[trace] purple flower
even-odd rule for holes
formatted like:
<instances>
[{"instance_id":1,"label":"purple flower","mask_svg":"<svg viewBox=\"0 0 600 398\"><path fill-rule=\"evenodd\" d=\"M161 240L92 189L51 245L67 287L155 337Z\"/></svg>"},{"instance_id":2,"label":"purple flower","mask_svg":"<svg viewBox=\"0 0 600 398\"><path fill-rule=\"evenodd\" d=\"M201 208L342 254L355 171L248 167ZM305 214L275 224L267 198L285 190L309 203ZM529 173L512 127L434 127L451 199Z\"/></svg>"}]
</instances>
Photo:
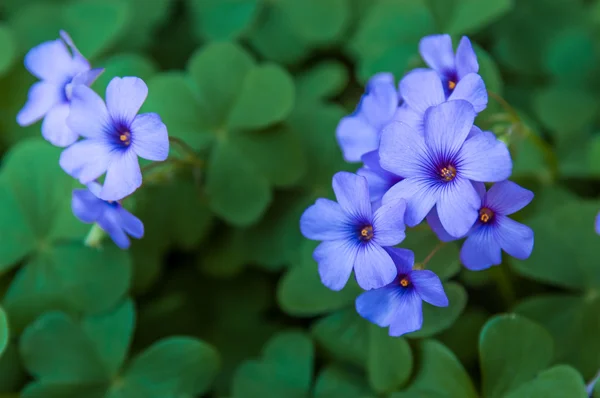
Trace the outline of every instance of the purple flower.
<instances>
[{"instance_id":1,"label":"purple flower","mask_svg":"<svg viewBox=\"0 0 600 398\"><path fill-rule=\"evenodd\" d=\"M403 123L392 123L382 134L380 153L381 167L405 178L392 187L383 197L383 204L405 198L407 202L405 221L408 226L414 226L420 223L435 205L443 227L451 235L457 237L463 236L477 220L481 199L470 181L489 182L503 181L511 175L512 164L508 148L491 133L487 132L469 134L472 129L475 116L475 112L471 104L461 99L444 103L426 110L423 135Z\"/></svg>"},{"instance_id":2,"label":"purple flower","mask_svg":"<svg viewBox=\"0 0 600 398\"><path fill-rule=\"evenodd\" d=\"M600 234L600 212L599 212L595 220L595 230L597 234Z\"/></svg>"},{"instance_id":3,"label":"purple flower","mask_svg":"<svg viewBox=\"0 0 600 398\"><path fill-rule=\"evenodd\" d=\"M357 174L366 178L368 183L371 201L374 206L379 206L384 195L392 186L402 180L402 178L384 169L380 166L379 155L378 151L372 151L362 156L362 160L365 165L357 171Z\"/></svg>"},{"instance_id":4,"label":"purple flower","mask_svg":"<svg viewBox=\"0 0 600 398\"><path fill-rule=\"evenodd\" d=\"M97 223L103 230L109 234L119 248L126 249L131 245L127 234L138 239L142 238L144 231L144 227L141 221L124 208L116 201L105 201L99 198L98 195L102 188L97 182L88 183L88 189L77 189L73 191L72 200L72 211L77 218L86 223Z\"/></svg>"},{"instance_id":5,"label":"purple flower","mask_svg":"<svg viewBox=\"0 0 600 398\"><path fill-rule=\"evenodd\" d=\"M132 193L141 185L142 177L138 160L138 156L148 160L163 161L168 157L169 143L167 129L159 116L155 113L137 114L147 95L148 90L146 84L140 79L135 77L113 78L106 90L106 103L92 90L86 86L80 85L74 87L70 113L68 123L72 130L86 138L63 151L60 158L60 165L67 173L76 178L84 185L96 179L106 172L104 185L98 196L104 200L119 200Z\"/></svg>"},{"instance_id":6,"label":"purple flower","mask_svg":"<svg viewBox=\"0 0 600 398\"><path fill-rule=\"evenodd\" d=\"M455 55L453 48L451 37L447 34L432 35L422 38L419 44L419 51L426 64L436 72L442 80L445 93L447 98L453 92L457 90L460 82L466 77L471 74L477 74L479 69L477 58L470 41L467 37L463 36L460 42Z\"/></svg>"},{"instance_id":7,"label":"purple flower","mask_svg":"<svg viewBox=\"0 0 600 398\"><path fill-rule=\"evenodd\" d=\"M338 142L342 150L345 160L351 162L359 162L363 154L377 149L379 145L380 132L383 127L391 121L398 107L399 97L397 89L394 83L394 76L388 73L379 73L372 77L367 84L366 91L353 114L342 118L337 127L336 134Z\"/></svg>"},{"instance_id":8,"label":"purple flower","mask_svg":"<svg viewBox=\"0 0 600 398\"><path fill-rule=\"evenodd\" d=\"M387 248L386 250L393 260L397 269L397 276L392 283L380 288L362 293L356 300L356 310L364 318L381 327L390 327L389 335L395 337L421 329L423 320L422 309L422 300L435 306L444 307L448 306L449 302L439 278L435 273L429 270L413 270L414 258L413 252L409 250L396 248Z\"/></svg>"},{"instance_id":9,"label":"purple flower","mask_svg":"<svg viewBox=\"0 0 600 398\"><path fill-rule=\"evenodd\" d=\"M390 201L373 212L366 178L347 172L339 172L333 178L333 187L338 203L325 199L317 199L316 203L308 208L301 217L300 225L303 235L309 239L323 241L314 251L313 256L319 267L319 274L324 285L333 290L341 290L347 282L353 269L358 283L365 290L381 287L391 282L396 277L396 269L390 256L382 247L397 245L405 238L403 218L406 204L404 200Z\"/></svg>"},{"instance_id":10,"label":"purple flower","mask_svg":"<svg viewBox=\"0 0 600 398\"><path fill-rule=\"evenodd\" d=\"M103 71L103 69L91 69L89 62L81 55L66 32L60 31L61 39L45 42L31 49L25 57L25 65L28 71L41 80L31 86L28 95L28 100L17 116L18 125L24 126L31 125L44 117L41 130L43 137L54 145L62 147L68 146L77 140L78 134L70 129L67 125L66 120L69 113L69 104L73 87L79 84L90 86Z\"/></svg>"}]
</instances>

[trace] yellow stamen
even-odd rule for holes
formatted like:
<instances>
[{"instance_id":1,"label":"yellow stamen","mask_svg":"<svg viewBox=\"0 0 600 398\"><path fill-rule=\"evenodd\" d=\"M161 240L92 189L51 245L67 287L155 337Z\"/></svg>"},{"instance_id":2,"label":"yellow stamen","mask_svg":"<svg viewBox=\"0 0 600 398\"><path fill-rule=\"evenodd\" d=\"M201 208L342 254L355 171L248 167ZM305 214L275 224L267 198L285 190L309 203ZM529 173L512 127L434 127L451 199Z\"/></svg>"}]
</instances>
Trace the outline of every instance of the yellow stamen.
<instances>
[{"instance_id":1,"label":"yellow stamen","mask_svg":"<svg viewBox=\"0 0 600 398\"><path fill-rule=\"evenodd\" d=\"M488 208L482 208L479 213L480 214L479 219L480 221L484 223L488 223L493 217L494 213Z\"/></svg>"},{"instance_id":2,"label":"yellow stamen","mask_svg":"<svg viewBox=\"0 0 600 398\"><path fill-rule=\"evenodd\" d=\"M456 87L456 82L452 81L449 81L448 83L448 87L451 91L452 90Z\"/></svg>"},{"instance_id":3,"label":"yellow stamen","mask_svg":"<svg viewBox=\"0 0 600 398\"><path fill-rule=\"evenodd\" d=\"M403 287L407 287L409 284L410 283L407 278L402 278L400 281L400 285Z\"/></svg>"},{"instance_id":4,"label":"yellow stamen","mask_svg":"<svg viewBox=\"0 0 600 398\"><path fill-rule=\"evenodd\" d=\"M448 182L453 180L456 176L456 168L451 165L446 166L448 167L443 167L440 171L440 176L441 176L443 180Z\"/></svg>"},{"instance_id":5,"label":"yellow stamen","mask_svg":"<svg viewBox=\"0 0 600 398\"><path fill-rule=\"evenodd\" d=\"M360 239L363 241L369 241L373 236L373 227L371 226L366 226L362 228L360 232Z\"/></svg>"}]
</instances>

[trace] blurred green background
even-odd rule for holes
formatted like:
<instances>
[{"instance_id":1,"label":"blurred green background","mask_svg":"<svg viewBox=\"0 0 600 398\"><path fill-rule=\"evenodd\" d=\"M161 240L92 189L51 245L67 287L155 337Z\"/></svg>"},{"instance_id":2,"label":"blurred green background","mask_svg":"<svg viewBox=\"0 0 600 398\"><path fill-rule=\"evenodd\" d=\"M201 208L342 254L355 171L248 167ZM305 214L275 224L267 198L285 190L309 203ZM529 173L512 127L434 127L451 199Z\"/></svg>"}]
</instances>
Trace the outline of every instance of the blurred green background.
<instances>
[{"instance_id":1,"label":"blurred green background","mask_svg":"<svg viewBox=\"0 0 600 398\"><path fill-rule=\"evenodd\" d=\"M583 387L600 369L600 240L592 226L600 205L600 118L600 0L0 0L0 14L0 258L0 398L31 397L187 398L192 397L273 398L432 397L587 397ZM456 40L468 34L477 50L482 78L493 95L476 122L508 142L515 162L512 180L537 193L533 203L516 218L534 228L536 243L530 260L510 260L490 270L472 273L460 267L457 243L444 246L427 265L442 277L450 300L450 308L425 307L424 329L397 339L356 315L353 302L360 289L353 283L337 294L321 286L311 253L317 244L301 237L297 223L303 210L318 197L331 197L331 176L338 171L358 168L343 161L335 139L337 121L354 109L370 75L386 70L400 79L406 71L423 65L417 50L421 36L448 32ZM171 135L187 142L204 161L195 168L167 168L148 177L126 205L145 222L146 236L125 252L106 239L102 251L82 245L90 226L79 223L69 212L73 182L57 165L60 151L41 139L39 123L23 129L15 121L34 79L22 66L25 53L40 42L56 39L61 28L67 31L93 66L107 69L93 87L101 95L113 76L139 76L147 82L150 93L142 111L160 113ZM413 250L421 262L438 242L427 229L411 230L402 246Z\"/></svg>"}]
</instances>

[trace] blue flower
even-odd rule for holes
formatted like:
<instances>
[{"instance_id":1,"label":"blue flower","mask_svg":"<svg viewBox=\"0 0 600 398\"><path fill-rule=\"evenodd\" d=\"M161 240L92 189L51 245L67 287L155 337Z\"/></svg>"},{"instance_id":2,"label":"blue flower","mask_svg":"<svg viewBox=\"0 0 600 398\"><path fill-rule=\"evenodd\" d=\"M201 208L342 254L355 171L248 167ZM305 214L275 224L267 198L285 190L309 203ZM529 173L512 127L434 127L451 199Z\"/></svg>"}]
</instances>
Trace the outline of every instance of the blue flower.
<instances>
[{"instance_id":1,"label":"blue flower","mask_svg":"<svg viewBox=\"0 0 600 398\"><path fill-rule=\"evenodd\" d=\"M405 208L405 200L391 201L373 212L366 178L347 172L339 172L333 178L333 187L338 203L325 199L317 199L316 203L307 209L301 217L300 226L304 236L313 240L323 241L314 251L313 256L319 267L319 274L324 285L333 290L340 290L345 286L353 269L358 283L365 290L381 287L391 282L396 276L396 269L392 260L383 247L399 244L405 237L403 220Z\"/></svg>"},{"instance_id":2,"label":"blue flower","mask_svg":"<svg viewBox=\"0 0 600 398\"><path fill-rule=\"evenodd\" d=\"M379 206L384 195L392 186L402 180L402 178L384 169L380 166L379 155L378 151L372 151L362 156L362 159L364 166L357 170L357 174L366 178L368 183L371 201L374 206Z\"/></svg>"},{"instance_id":3,"label":"blue flower","mask_svg":"<svg viewBox=\"0 0 600 398\"><path fill-rule=\"evenodd\" d=\"M381 129L392 120L394 115L398 108L399 98L393 75L386 73L381 73L372 77L367 84L366 91L353 114L342 118L337 127L336 134L338 142L342 150L345 160L351 162L360 162L362 154L378 149Z\"/></svg>"},{"instance_id":4,"label":"blue flower","mask_svg":"<svg viewBox=\"0 0 600 398\"><path fill-rule=\"evenodd\" d=\"M484 184L478 183L474 185L481 199L477 220L469 232L461 250L461 261L468 268L472 270L482 270L501 263L501 250L514 257L523 260L529 257L533 249L534 241L534 234L531 228L506 217L520 210L532 201L534 194L511 181L504 181L494 184L486 193ZM454 240L444 230L435 211L427 217L428 223L442 241Z\"/></svg>"},{"instance_id":5,"label":"blue flower","mask_svg":"<svg viewBox=\"0 0 600 398\"><path fill-rule=\"evenodd\" d=\"M103 71L103 69L91 69L89 62L81 55L66 32L60 31L61 39L43 43L31 49L25 57L25 65L28 71L41 80L30 87L27 102L17 115L17 121L19 125L24 126L31 125L44 117L41 130L43 137L54 145L62 147L68 146L77 140L78 134L67 127L66 119L69 113L69 104L73 87L79 84L90 86Z\"/></svg>"},{"instance_id":6,"label":"blue flower","mask_svg":"<svg viewBox=\"0 0 600 398\"><path fill-rule=\"evenodd\" d=\"M120 203L115 201L105 201L99 198L98 195L102 188L98 183L93 182L88 185L88 189L77 189L73 191L72 198L72 211L77 218L86 223L97 223L113 240L121 249L126 249L131 245L127 234L138 239L142 238L144 233L144 227L142 222L128 211L122 207Z\"/></svg>"},{"instance_id":7,"label":"blue flower","mask_svg":"<svg viewBox=\"0 0 600 398\"><path fill-rule=\"evenodd\" d=\"M599 212L595 220L595 230L597 234L600 234L600 212Z\"/></svg>"},{"instance_id":8,"label":"blue flower","mask_svg":"<svg viewBox=\"0 0 600 398\"><path fill-rule=\"evenodd\" d=\"M420 223L435 205L443 227L451 235L457 237L463 236L471 228L478 216L481 200L470 181L489 182L503 181L511 175L512 163L507 147L490 132L471 133L475 116L475 112L471 104L462 100L455 100L427 109L424 120L424 135L418 132L403 123L392 123L383 132L381 141L380 154L381 167L405 178L392 187L383 197L383 204L401 199L407 199L405 223L411 227Z\"/></svg>"},{"instance_id":9,"label":"blue flower","mask_svg":"<svg viewBox=\"0 0 600 398\"><path fill-rule=\"evenodd\" d=\"M454 54L451 37L447 34L441 34L439 35L432 35L422 38L419 44L419 51L425 63L437 73L442 80L445 93L447 97L458 88L459 83L470 74L477 74L479 69L477 57L468 38L463 36Z\"/></svg>"},{"instance_id":10,"label":"blue flower","mask_svg":"<svg viewBox=\"0 0 600 398\"><path fill-rule=\"evenodd\" d=\"M147 95L148 90L146 84L140 79L135 77L113 78L106 89L106 103L92 90L86 86L80 85L74 87L68 124L72 130L85 138L63 151L60 158L60 165L68 174L78 179L83 184L87 184L96 179L106 172L104 185L98 196L104 200L119 200L135 191L142 184L142 177L138 160L138 156L148 160L163 161L168 157L169 145L167 128L156 113L137 114Z\"/></svg>"},{"instance_id":11,"label":"blue flower","mask_svg":"<svg viewBox=\"0 0 600 398\"><path fill-rule=\"evenodd\" d=\"M439 278L435 273L429 270L413 270L414 258L413 252L409 250L396 248L387 248L386 250L393 260L397 269L397 276L392 283L380 288L362 293L356 300L356 310L364 318L381 327L389 327L389 336L400 336L420 329L423 323L422 306L422 301L440 307L448 306L449 302Z\"/></svg>"}]
</instances>

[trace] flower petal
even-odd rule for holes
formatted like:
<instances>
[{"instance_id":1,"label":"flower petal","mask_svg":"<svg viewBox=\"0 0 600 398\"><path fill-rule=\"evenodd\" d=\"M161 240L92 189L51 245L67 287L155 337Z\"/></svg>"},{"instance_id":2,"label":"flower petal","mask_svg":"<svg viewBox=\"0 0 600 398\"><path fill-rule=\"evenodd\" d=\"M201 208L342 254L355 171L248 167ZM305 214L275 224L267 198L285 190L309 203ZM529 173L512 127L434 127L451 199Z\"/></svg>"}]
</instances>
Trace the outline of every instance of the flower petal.
<instances>
[{"instance_id":1,"label":"flower petal","mask_svg":"<svg viewBox=\"0 0 600 398\"><path fill-rule=\"evenodd\" d=\"M405 178L421 176L427 173L426 168L428 164L428 149L425 143L423 136L405 124L398 122L392 122L383 130L381 138L381 144L379 150L380 163L382 168Z\"/></svg>"},{"instance_id":2,"label":"flower petal","mask_svg":"<svg viewBox=\"0 0 600 398\"><path fill-rule=\"evenodd\" d=\"M59 84L64 84L65 81L73 71L73 60L65 44L61 39L45 42L31 49L25 56L25 66L30 73L42 80Z\"/></svg>"},{"instance_id":3,"label":"flower petal","mask_svg":"<svg viewBox=\"0 0 600 398\"><path fill-rule=\"evenodd\" d=\"M375 128L375 130L379 130L389 123L396 111L399 102L398 93L393 80L383 79L379 78L378 80L369 84L369 93L365 95L361 102L360 113L365 117L369 124Z\"/></svg>"},{"instance_id":4,"label":"flower petal","mask_svg":"<svg viewBox=\"0 0 600 398\"><path fill-rule=\"evenodd\" d=\"M600 234L600 211L596 217L595 222L595 230L597 234Z\"/></svg>"},{"instance_id":5,"label":"flower petal","mask_svg":"<svg viewBox=\"0 0 600 398\"><path fill-rule=\"evenodd\" d=\"M432 305L439 307L445 307L449 305L449 301L442 285L440 278L431 270L417 270L410 273L410 280L422 300Z\"/></svg>"},{"instance_id":6,"label":"flower petal","mask_svg":"<svg viewBox=\"0 0 600 398\"><path fill-rule=\"evenodd\" d=\"M103 214L97 222L100 227L107 233L119 248L123 249L127 249L130 245L130 241L123 229L120 222L120 218L117 213L116 209L111 208L106 211Z\"/></svg>"},{"instance_id":7,"label":"flower petal","mask_svg":"<svg viewBox=\"0 0 600 398\"><path fill-rule=\"evenodd\" d=\"M83 70L90 69L90 65L84 56L83 56L75 45L72 39L66 31L62 30L59 33L61 38L67 45L70 49L72 53L72 60L75 65L75 69L79 70Z\"/></svg>"},{"instance_id":8,"label":"flower petal","mask_svg":"<svg viewBox=\"0 0 600 398\"><path fill-rule=\"evenodd\" d=\"M359 245L350 240L344 239L343 240L327 241L323 242L317 247L313 253L313 258L318 264L318 270L322 283L331 290L338 291L342 289L346 284L352 271L356 258Z\"/></svg>"},{"instance_id":9,"label":"flower petal","mask_svg":"<svg viewBox=\"0 0 600 398\"><path fill-rule=\"evenodd\" d=\"M421 328L423 322L422 305L422 300L414 289L403 289L403 293L397 302L397 309L389 330L389 335L395 337L418 330Z\"/></svg>"},{"instance_id":10,"label":"flower petal","mask_svg":"<svg viewBox=\"0 0 600 398\"><path fill-rule=\"evenodd\" d=\"M506 180L495 184L488 191L484 202L484 206L488 207L496 213L504 215L510 215L520 210L532 201L534 196L533 192L521 187L517 184L511 181Z\"/></svg>"},{"instance_id":11,"label":"flower petal","mask_svg":"<svg viewBox=\"0 0 600 398\"><path fill-rule=\"evenodd\" d=\"M428 109L425 114L424 123L425 141L430 150L437 156L451 157L459 151L471 129L473 125L476 114L472 106L469 102L462 100L456 100L443 103L437 106Z\"/></svg>"},{"instance_id":12,"label":"flower petal","mask_svg":"<svg viewBox=\"0 0 600 398\"><path fill-rule=\"evenodd\" d=\"M399 302L400 297L402 296L401 291L397 286L390 285L381 288L368 291L363 293L357 297L355 304L356 310L360 316L381 327L388 327L394 319Z\"/></svg>"},{"instance_id":13,"label":"flower petal","mask_svg":"<svg viewBox=\"0 0 600 398\"><path fill-rule=\"evenodd\" d=\"M488 96L484 81L477 73L472 73L463 77L456 85L448 100L465 100L472 104L476 112L481 112L486 108L488 101Z\"/></svg>"},{"instance_id":14,"label":"flower petal","mask_svg":"<svg viewBox=\"0 0 600 398\"><path fill-rule=\"evenodd\" d=\"M392 247L387 247L385 249L392 259L396 267L397 275L406 275L410 273L414 264L415 257L413 251L407 249Z\"/></svg>"},{"instance_id":15,"label":"flower petal","mask_svg":"<svg viewBox=\"0 0 600 398\"><path fill-rule=\"evenodd\" d=\"M95 140L89 139L77 142L64 150L61 154L59 161L60 166L66 173L79 180L82 184L86 184L96 179L105 173L112 158L111 152L112 148L103 140Z\"/></svg>"},{"instance_id":16,"label":"flower petal","mask_svg":"<svg viewBox=\"0 0 600 398\"><path fill-rule=\"evenodd\" d=\"M134 119L145 100L148 93L148 87L142 79L135 77L122 77L124 78L115 77L110 82L106 90L106 105L113 121L117 123L122 123L126 125L130 125Z\"/></svg>"},{"instance_id":17,"label":"flower petal","mask_svg":"<svg viewBox=\"0 0 600 398\"><path fill-rule=\"evenodd\" d=\"M402 106L398 108L394 116L393 117L393 121L401 122L407 125L414 130L418 132L422 135L424 135L424 114L418 112L409 107L405 103Z\"/></svg>"},{"instance_id":18,"label":"flower petal","mask_svg":"<svg viewBox=\"0 0 600 398\"><path fill-rule=\"evenodd\" d=\"M486 182L496 182L506 180L510 175L512 171L512 160L508 149L504 143L500 141L490 132L483 132L466 140L458 156L458 169L461 176L475 181Z\"/></svg>"},{"instance_id":19,"label":"flower petal","mask_svg":"<svg viewBox=\"0 0 600 398\"><path fill-rule=\"evenodd\" d=\"M430 107L438 105L445 101L445 96L441 79L436 71L426 70L417 70L409 73L400 81L400 94L406 104L420 114L422 114Z\"/></svg>"},{"instance_id":20,"label":"flower petal","mask_svg":"<svg viewBox=\"0 0 600 398\"><path fill-rule=\"evenodd\" d=\"M433 207L438 200L441 191L437 185L432 185L429 180L421 178L409 178L401 181L392 187L383 197L382 204L400 199L406 199L407 203L404 222L407 226L414 227L422 221Z\"/></svg>"},{"instance_id":21,"label":"flower petal","mask_svg":"<svg viewBox=\"0 0 600 398\"><path fill-rule=\"evenodd\" d=\"M135 238L139 239L143 237L144 233L144 226L141 220L132 214L127 210L120 206L117 210L118 215L120 218L120 224L122 228L126 233Z\"/></svg>"},{"instance_id":22,"label":"flower petal","mask_svg":"<svg viewBox=\"0 0 600 398\"><path fill-rule=\"evenodd\" d=\"M73 86L71 102L71 110L67 120L68 126L76 133L81 136L89 138L104 138L107 134L107 127L111 125L110 120L106 106L101 98L91 89L84 85Z\"/></svg>"},{"instance_id":23,"label":"flower petal","mask_svg":"<svg viewBox=\"0 0 600 398\"><path fill-rule=\"evenodd\" d=\"M137 188L141 186L142 180L141 172L137 156L134 151L126 150L125 151L113 153L112 159L109 165L103 187L100 193L99 197L104 200L109 201L113 201L120 200L134 192Z\"/></svg>"},{"instance_id":24,"label":"flower petal","mask_svg":"<svg viewBox=\"0 0 600 398\"><path fill-rule=\"evenodd\" d=\"M456 51L455 63L458 76L459 80L470 73L478 73L479 67L476 55L472 47L470 40L464 35L461 39Z\"/></svg>"},{"instance_id":25,"label":"flower petal","mask_svg":"<svg viewBox=\"0 0 600 398\"><path fill-rule=\"evenodd\" d=\"M501 263L501 250L500 246L494 237L494 227L490 225L480 225L473 229L465 241L461 249L460 255L461 261L468 269L475 271L486 269L493 265L497 265Z\"/></svg>"},{"instance_id":26,"label":"flower petal","mask_svg":"<svg viewBox=\"0 0 600 398\"><path fill-rule=\"evenodd\" d=\"M366 153L377 149L379 145L379 136L378 132L373 126L369 125L363 117L359 116L345 116L339 123L336 130L336 137L343 154L345 160L349 162L356 162L360 161L362 155Z\"/></svg>"},{"instance_id":27,"label":"flower petal","mask_svg":"<svg viewBox=\"0 0 600 398\"><path fill-rule=\"evenodd\" d=\"M372 217L372 212L367 182L365 178L349 172L337 172L333 178L333 189L338 202L344 212L352 216L356 219L367 221L371 221Z\"/></svg>"},{"instance_id":28,"label":"flower petal","mask_svg":"<svg viewBox=\"0 0 600 398\"><path fill-rule=\"evenodd\" d=\"M393 246L398 244L404 240L405 236L404 214L406 209L406 202L403 198L395 201L390 201L378 208L374 214L373 227L374 233L373 242L381 246Z\"/></svg>"},{"instance_id":29,"label":"flower petal","mask_svg":"<svg viewBox=\"0 0 600 398\"><path fill-rule=\"evenodd\" d=\"M530 256L533 249L534 241L534 234L532 229L505 216L496 214L496 228L494 228L494 236L500 246L505 252L514 257L521 260L527 259Z\"/></svg>"},{"instance_id":30,"label":"flower petal","mask_svg":"<svg viewBox=\"0 0 600 398\"><path fill-rule=\"evenodd\" d=\"M389 254L380 246L372 241L372 243L360 244L354 264L354 270L356 279L360 287L365 290L375 289L380 288L392 282L397 275L396 267Z\"/></svg>"},{"instance_id":31,"label":"flower petal","mask_svg":"<svg viewBox=\"0 0 600 398\"><path fill-rule=\"evenodd\" d=\"M479 210L481 206L481 200L470 181L462 178L458 178L443 187L440 197L437 203L437 211L439 215L440 221L445 230L452 236L459 238L465 235L473 225L477 219Z\"/></svg>"},{"instance_id":32,"label":"flower petal","mask_svg":"<svg viewBox=\"0 0 600 398\"><path fill-rule=\"evenodd\" d=\"M88 223L92 223L99 219L105 205L103 201L94 196L94 194L87 189L74 189L72 195L72 210L74 215L83 222Z\"/></svg>"},{"instance_id":33,"label":"flower petal","mask_svg":"<svg viewBox=\"0 0 600 398\"><path fill-rule=\"evenodd\" d=\"M437 236L440 240L444 242L448 242L460 239L451 235L446 231L442 225L437 212L437 207L434 207L429 213L426 218L428 224L432 230Z\"/></svg>"},{"instance_id":34,"label":"flower petal","mask_svg":"<svg viewBox=\"0 0 600 398\"><path fill-rule=\"evenodd\" d=\"M422 38L419 44L419 51L426 64L439 73L444 75L455 70L455 59L451 37L447 34L443 34L439 35L432 35Z\"/></svg>"},{"instance_id":35,"label":"flower petal","mask_svg":"<svg viewBox=\"0 0 600 398\"><path fill-rule=\"evenodd\" d=\"M59 147L66 147L76 142L79 136L68 127L66 121L70 111L70 107L68 103L63 103L53 107L44 118L41 129L43 137L52 144Z\"/></svg>"},{"instance_id":36,"label":"flower petal","mask_svg":"<svg viewBox=\"0 0 600 398\"><path fill-rule=\"evenodd\" d=\"M74 86L81 84L88 86L88 87L92 85L95 81L105 70L104 68L97 68L95 69L87 70L80 73L75 76L70 83L65 86L65 91L68 99L72 98L72 90Z\"/></svg>"},{"instance_id":37,"label":"flower petal","mask_svg":"<svg viewBox=\"0 0 600 398\"><path fill-rule=\"evenodd\" d=\"M52 83L42 81L33 84L29 90L28 95L28 99L24 106L19 112L17 116L17 123L21 126L27 126L36 122L46 115L55 105L63 102L62 86Z\"/></svg>"},{"instance_id":38,"label":"flower petal","mask_svg":"<svg viewBox=\"0 0 600 398\"><path fill-rule=\"evenodd\" d=\"M306 238L314 240L336 240L348 238L350 234L348 227L349 221L347 216L342 210L339 204L330 200L321 198L316 200L316 203L305 210L300 219L300 228L302 233Z\"/></svg>"},{"instance_id":39,"label":"flower petal","mask_svg":"<svg viewBox=\"0 0 600 398\"><path fill-rule=\"evenodd\" d=\"M169 152L169 139L166 125L162 121L159 115L155 113L147 113L145 114L137 115L131 125L131 129L133 150L142 158L155 161L163 161L167 159Z\"/></svg>"}]
</instances>

